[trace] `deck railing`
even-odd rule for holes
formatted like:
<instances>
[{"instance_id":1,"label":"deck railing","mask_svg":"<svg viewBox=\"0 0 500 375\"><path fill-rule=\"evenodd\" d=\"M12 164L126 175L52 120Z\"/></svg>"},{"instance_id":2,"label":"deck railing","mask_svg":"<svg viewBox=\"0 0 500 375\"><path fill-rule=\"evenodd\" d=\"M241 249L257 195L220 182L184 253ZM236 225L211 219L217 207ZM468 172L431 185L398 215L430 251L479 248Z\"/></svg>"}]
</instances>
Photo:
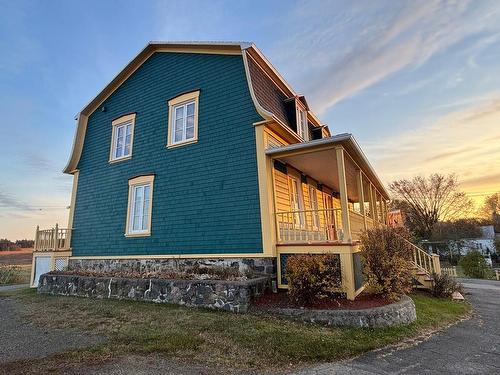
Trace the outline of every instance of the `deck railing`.
<instances>
[{"instance_id":1,"label":"deck railing","mask_svg":"<svg viewBox=\"0 0 500 375\"><path fill-rule=\"evenodd\" d=\"M431 255L419 247L410 242L411 241L405 240L412 252L413 260L414 265L419 269L426 272L430 275L434 273L441 274L441 269L438 255Z\"/></svg>"},{"instance_id":2,"label":"deck railing","mask_svg":"<svg viewBox=\"0 0 500 375\"><path fill-rule=\"evenodd\" d=\"M362 232L365 230L364 218L363 215L355 211L354 211L349 210L349 214L351 233L353 240L359 240Z\"/></svg>"},{"instance_id":3,"label":"deck railing","mask_svg":"<svg viewBox=\"0 0 500 375\"><path fill-rule=\"evenodd\" d=\"M67 228L59 228L57 224L54 228L45 230L40 230L37 225L36 232L34 248L34 251L66 251L70 249L71 229Z\"/></svg>"},{"instance_id":4,"label":"deck railing","mask_svg":"<svg viewBox=\"0 0 500 375\"><path fill-rule=\"evenodd\" d=\"M344 236L342 229L341 209L319 209L317 210L303 210L280 212L276 213L276 221L278 240L279 243L327 242L341 241Z\"/></svg>"}]
</instances>

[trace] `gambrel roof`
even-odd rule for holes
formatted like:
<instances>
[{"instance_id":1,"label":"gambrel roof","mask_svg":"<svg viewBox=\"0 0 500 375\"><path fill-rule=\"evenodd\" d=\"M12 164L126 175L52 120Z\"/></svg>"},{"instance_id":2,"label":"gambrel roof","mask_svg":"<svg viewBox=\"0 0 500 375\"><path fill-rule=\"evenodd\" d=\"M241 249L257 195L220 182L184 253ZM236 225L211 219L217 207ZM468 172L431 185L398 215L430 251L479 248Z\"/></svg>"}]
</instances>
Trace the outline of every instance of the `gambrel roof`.
<instances>
[{"instance_id":1,"label":"gambrel roof","mask_svg":"<svg viewBox=\"0 0 500 375\"><path fill-rule=\"evenodd\" d=\"M63 172L71 174L75 172L82 152L88 118L103 102L155 52L197 53L235 55L241 55L243 59L250 93L258 113L266 120L273 120L288 128L293 128L286 113L286 100L297 98L308 108L304 97L297 94L253 43L245 42L171 42L151 41L82 109L76 117L77 123L77 129L70 158ZM311 124L316 127L324 126L314 114L308 110L308 119Z\"/></svg>"}]
</instances>

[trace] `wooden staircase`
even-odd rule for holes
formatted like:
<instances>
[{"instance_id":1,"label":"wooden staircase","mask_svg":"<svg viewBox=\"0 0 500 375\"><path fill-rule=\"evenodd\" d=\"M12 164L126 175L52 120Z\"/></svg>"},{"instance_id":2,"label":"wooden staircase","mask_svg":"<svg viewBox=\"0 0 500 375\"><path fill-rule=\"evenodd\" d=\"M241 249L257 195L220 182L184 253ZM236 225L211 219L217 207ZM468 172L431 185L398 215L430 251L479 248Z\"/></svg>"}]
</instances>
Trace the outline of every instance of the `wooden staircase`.
<instances>
[{"instance_id":1,"label":"wooden staircase","mask_svg":"<svg viewBox=\"0 0 500 375\"><path fill-rule=\"evenodd\" d=\"M413 273L417 288L430 289L432 286L433 279L431 275L436 274L441 275L441 270L439 256L435 254L430 255L425 251L421 248L415 245L409 241L406 241L411 249L413 257L412 264L413 264L412 273Z\"/></svg>"}]
</instances>

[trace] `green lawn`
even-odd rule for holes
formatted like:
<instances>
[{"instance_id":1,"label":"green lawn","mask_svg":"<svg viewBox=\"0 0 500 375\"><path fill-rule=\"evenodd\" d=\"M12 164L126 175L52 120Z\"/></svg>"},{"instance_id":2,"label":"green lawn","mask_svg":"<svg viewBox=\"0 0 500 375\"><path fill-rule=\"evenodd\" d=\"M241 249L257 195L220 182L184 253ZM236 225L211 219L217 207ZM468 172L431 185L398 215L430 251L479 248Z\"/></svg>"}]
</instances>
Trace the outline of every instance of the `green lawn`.
<instances>
[{"instance_id":1,"label":"green lawn","mask_svg":"<svg viewBox=\"0 0 500 375\"><path fill-rule=\"evenodd\" d=\"M100 360L128 353L162 353L199 363L231 367L237 364L243 369L270 369L279 366L295 366L310 362L339 360L410 337L431 329L439 328L456 320L468 312L470 308L469 304L434 298L421 293L412 296L417 308L417 321L410 326L381 329L330 328L312 324L307 324L285 320L279 318L250 315L237 315L223 312L185 308L172 305L110 300L102 300L38 295L32 290L23 290L9 294L22 302L24 318L46 327L66 327L89 331L106 336L108 340L105 344L40 360L20 362L15 365L28 369L32 367L49 371L63 364Z\"/></svg>"}]
</instances>

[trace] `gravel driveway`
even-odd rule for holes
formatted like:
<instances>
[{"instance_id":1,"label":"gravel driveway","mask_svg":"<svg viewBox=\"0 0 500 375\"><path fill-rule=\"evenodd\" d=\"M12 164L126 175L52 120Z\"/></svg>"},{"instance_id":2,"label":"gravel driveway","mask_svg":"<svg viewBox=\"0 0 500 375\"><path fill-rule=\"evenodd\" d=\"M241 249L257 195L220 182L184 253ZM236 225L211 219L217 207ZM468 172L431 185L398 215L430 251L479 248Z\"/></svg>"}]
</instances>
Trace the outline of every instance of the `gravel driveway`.
<instances>
[{"instance_id":1,"label":"gravel driveway","mask_svg":"<svg viewBox=\"0 0 500 375\"><path fill-rule=\"evenodd\" d=\"M56 353L96 344L104 340L94 334L83 333L74 330L62 329L45 329L33 325L19 318L21 306L14 298L5 297L0 295L0 315L1 319L0 332L0 371L2 367L2 363L5 363L17 360L40 358ZM0 292L15 289L14 285L9 287L0 287Z\"/></svg>"},{"instance_id":2,"label":"gravel driveway","mask_svg":"<svg viewBox=\"0 0 500 375\"><path fill-rule=\"evenodd\" d=\"M352 375L413 374L418 375L429 374L444 375L451 374L455 375L466 374L500 374L500 282L496 281L463 279L459 281L464 285L467 294L474 307L475 313L473 318L459 323L444 331L437 334L422 342L415 342L407 348L396 350L393 347L367 353L357 358L347 361L316 366L294 373L298 375Z\"/></svg>"}]
</instances>

